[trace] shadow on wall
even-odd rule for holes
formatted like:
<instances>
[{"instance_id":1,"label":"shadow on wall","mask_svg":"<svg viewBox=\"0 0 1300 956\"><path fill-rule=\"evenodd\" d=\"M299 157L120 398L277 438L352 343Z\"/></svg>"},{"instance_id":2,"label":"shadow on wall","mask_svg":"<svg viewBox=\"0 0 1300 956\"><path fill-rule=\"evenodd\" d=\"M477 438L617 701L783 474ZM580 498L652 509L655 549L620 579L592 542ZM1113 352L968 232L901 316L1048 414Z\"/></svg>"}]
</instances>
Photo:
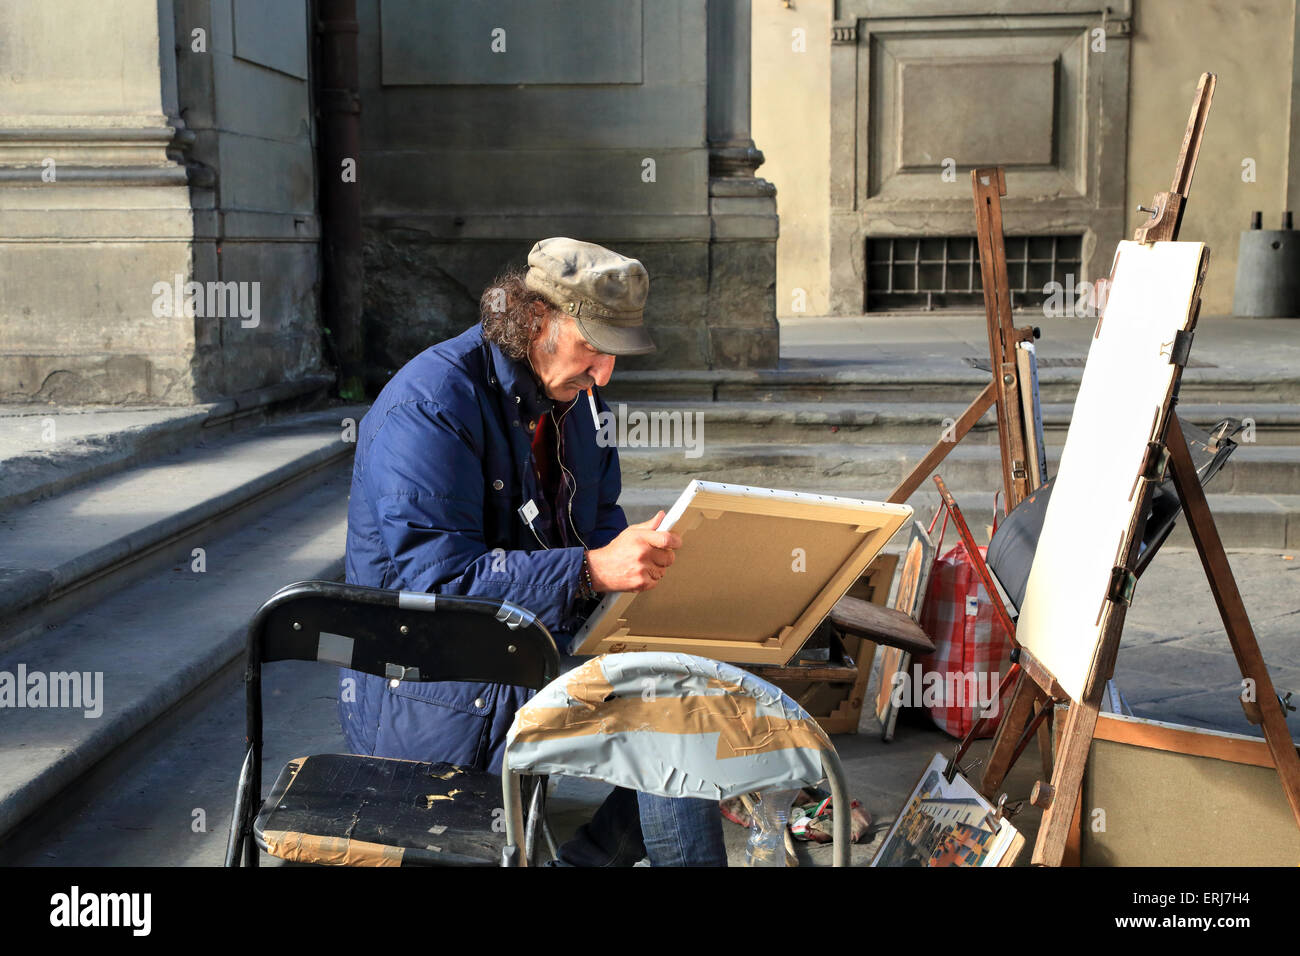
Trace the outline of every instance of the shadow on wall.
<instances>
[{"instance_id":1,"label":"shadow on wall","mask_svg":"<svg viewBox=\"0 0 1300 956\"><path fill-rule=\"evenodd\" d=\"M379 233L367 229L363 242L365 281L362 319L366 369L365 376L367 393L375 395L400 367L426 348L459 333L478 321L478 296L501 268L513 260L525 260L528 247L519 243L463 243L431 242L423 232L389 230ZM469 285L458 276L473 277Z\"/></svg>"}]
</instances>

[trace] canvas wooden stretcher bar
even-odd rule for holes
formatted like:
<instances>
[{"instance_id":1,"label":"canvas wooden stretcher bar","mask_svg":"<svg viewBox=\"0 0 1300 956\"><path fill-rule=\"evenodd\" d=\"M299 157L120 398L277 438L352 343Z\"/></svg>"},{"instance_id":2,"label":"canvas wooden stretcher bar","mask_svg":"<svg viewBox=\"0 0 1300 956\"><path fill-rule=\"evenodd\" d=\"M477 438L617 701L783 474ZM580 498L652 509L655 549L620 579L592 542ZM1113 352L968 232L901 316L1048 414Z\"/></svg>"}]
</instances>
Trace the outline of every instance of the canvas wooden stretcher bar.
<instances>
[{"instance_id":1,"label":"canvas wooden stretcher bar","mask_svg":"<svg viewBox=\"0 0 1300 956\"><path fill-rule=\"evenodd\" d=\"M672 566L659 585L647 591L607 594L575 637L574 653L584 655L624 651L675 651L737 663L786 664L912 513L910 506L692 480L659 527L677 532L683 539Z\"/></svg>"},{"instance_id":2,"label":"canvas wooden stretcher bar","mask_svg":"<svg viewBox=\"0 0 1300 956\"><path fill-rule=\"evenodd\" d=\"M823 718L817 710L812 710L820 725L829 733L856 733L859 724L878 647L876 641L844 634L841 639L846 651L851 654L856 664L858 673L846 697ZM864 576L850 588L848 595L881 607L886 606L899 562L899 555L881 553L873 560Z\"/></svg>"},{"instance_id":3,"label":"canvas wooden stretcher bar","mask_svg":"<svg viewBox=\"0 0 1300 956\"><path fill-rule=\"evenodd\" d=\"M866 616L861 611L886 607L899 559L898 554L881 551L847 593L832 609L829 617L844 656L835 655L833 646L826 649L828 660L826 666L799 651L788 666L751 665L746 669L781 689L810 713L828 734L856 733L877 649L877 641L856 632Z\"/></svg>"}]
</instances>

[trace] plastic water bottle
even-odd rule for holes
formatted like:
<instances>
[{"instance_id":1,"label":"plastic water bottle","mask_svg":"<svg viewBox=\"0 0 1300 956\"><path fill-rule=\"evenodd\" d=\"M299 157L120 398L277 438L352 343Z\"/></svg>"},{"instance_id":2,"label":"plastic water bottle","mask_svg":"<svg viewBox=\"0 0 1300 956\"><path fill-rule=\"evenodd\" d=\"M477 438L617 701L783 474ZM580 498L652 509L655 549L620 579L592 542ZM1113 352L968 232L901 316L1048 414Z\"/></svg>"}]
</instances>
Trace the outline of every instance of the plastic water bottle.
<instances>
[{"instance_id":1,"label":"plastic water bottle","mask_svg":"<svg viewBox=\"0 0 1300 956\"><path fill-rule=\"evenodd\" d=\"M786 867L785 835L790 807L798 793L797 789L783 790L770 790L759 793L751 815L751 831L746 851L746 865L752 867Z\"/></svg>"}]
</instances>

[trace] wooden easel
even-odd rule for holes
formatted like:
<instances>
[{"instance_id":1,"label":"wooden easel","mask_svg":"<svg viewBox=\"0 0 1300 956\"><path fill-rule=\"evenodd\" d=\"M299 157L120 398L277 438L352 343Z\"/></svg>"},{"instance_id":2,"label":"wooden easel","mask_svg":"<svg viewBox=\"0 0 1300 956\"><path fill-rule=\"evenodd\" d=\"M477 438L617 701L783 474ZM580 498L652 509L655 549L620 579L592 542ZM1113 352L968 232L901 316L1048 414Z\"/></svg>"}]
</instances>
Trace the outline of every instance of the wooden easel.
<instances>
[{"instance_id":1,"label":"wooden easel","mask_svg":"<svg viewBox=\"0 0 1300 956\"><path fill-rule=\"evenodd\" d=\"M972 170L971 174L980 256L992 379L888 497L887 503L904 504L989 409L996 405L1004 491L1003 508L1007 513L1034 489L1026 447L1037 447L1036 439L1025 431L1033 427L1022 412L1022 364L1018 362L1017 343L1034 339L1038 332L1032 327L1014 328L1012 321L1000 199L1006 192L1004 172L999 166ZM848 630L846 635L859 641L852 654L858 661L846 667L821 669L819 680L853 685L849 698L831 714L817 719L828 732L853 732L857 728L877 643L913 650L890 633ZM783 687L783 682L806 676L806 670L763 668L753 672ZM834 608L841 619L856 619L867 609L847 596Z\"/></svg>"},{"instance_id":2,"label":"wooden easel","mask_svg":"<svg viewBox=\"0 0 1300 956\"><path fill-rule=\"evenodd\" d=\"M955 422L889 496L888 503L905 503L989 409L996 405L1004 491L1003 512L1008 512L1031 492L1027 449L1036 442L1025 430L1032 427L1021 411L1021 370L1017 358L1017 343L1034 340L1037 333L1033 327L1014 328L1012 321L1000 198L1006 194L1005 175L1001 167L976 168L971 172L992 379Z\"/></svg>"},{"instance_id":3,"label":"wooden easel","mask_svg":"<svg viewBox=\"0 0 1300 956\"><path fill-rule=\"evenodd\" d=\"M1036 865L1059 865L1064 853L1107 680L1112 676L1123 624L1123 609L1127 606L1135 576L1130 572L1109 599L1119 607L1101 637L1100 651L1082 700L1070 700L1051 673L1022 648L1019 654L1019 674L1012 702L999 726L979 789L986 797L998 790L1015 760L1045 715L1057 703L1069 703L1050 782L1038 780L1029 801L1044 810L1032 861ZM1242 702L1247 720L1261 727L1295 819L1300 825L1300 757L1288 732L1283 707L1272 684L1201 485L1178 417L1171 409L1158 455L1150 463L1159 480L1169 467L1191 533L1242 675L1255 683L1255 700ZM1213 73L1201 77L1175 169L1171 190L1156 195L1149 219L1136 230L1135 242L1175 241L1180 226L1215 84ZM1142 535L1140 526L1130 540L1123 568L1134 568ZM1151 482L1144 483L1144 498L1149 497ZM1198 312L1200 290L1197 286L1194 309ZM1146 508L1146 500L1140 503L1139 516Z\"/></svg>"},{"instance_id":4,"label":"wooden easel","mask_svg":"<svg viewBox=\"0 0 1300 956\"><path fill-rule=\"evenodd\" d=\"M1003 489L1003 509L1006 514L1042 483L1043 477L1037 463L1039 444L1031 414L1022 414L1022 407L1035 408L1036 391L1034 381L1023 382L1029 375L1028 355L1017 348L1020 343L1034 340L1039 332L1032 327L1013 327L1000 198L1006 194L1005 176L1001 166L972 169L971 177L992 379L889 496L889 503L905 503L990 408L996 406ZM893 674L881 673L881 687L889 686ZM956 508L944 488L945 504ZM969 551L978 563L978 550Z\"/></svg>"}]
</instances>

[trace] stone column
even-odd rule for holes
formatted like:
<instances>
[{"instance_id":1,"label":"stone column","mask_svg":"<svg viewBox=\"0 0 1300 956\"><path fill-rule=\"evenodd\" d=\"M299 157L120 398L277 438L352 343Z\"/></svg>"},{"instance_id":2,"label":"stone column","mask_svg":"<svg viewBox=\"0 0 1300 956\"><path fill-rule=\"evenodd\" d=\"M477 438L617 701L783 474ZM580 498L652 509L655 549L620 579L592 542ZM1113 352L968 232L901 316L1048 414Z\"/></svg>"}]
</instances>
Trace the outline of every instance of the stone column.
<instances>
[{"instance_id":1,"label":"stone column","mask_svg":"<svg viewBox=\"0 0 1300 956\"><path fill-rule=\"evenodd\" d=\"M193 391L194 320L154 309L154 283L191 275L193 226L185 154L190 140L176 114L174 38L171 5L145 0L103 4L94 0L45 0L0 6L0 34L6 38L6 82L0 92L0 275L6 276L0 302L0 401L126 402L189 402Z\"/></svg>"},{"instance_id":2,"label":"stone column","mask_svg":"<svg viewBox=\"0 0 1300 956\"><path fill-rule=\"evenodd\" d=\"M754 178L754 172L763 161L763 154L754 146L750 128L751 106L751 29L749 0L708 0L708 95L707 118L711 178ZM772 187L761 180L754 180L755 194L774 195Z\"/></svg>"},{"instance_id":3,"label":"stone column","mask_svg":"<svg viewBox=\"0 0 1300 956\"><path fill-rule=\"evenodd\" d=\"M727 368L776 367L779 351L779 334L775 306L777 216L774 185L754 175L764 158L752 140L750 129L751 0L708 0L707 134L709 150L709 201L711 225L708 322L711 366Z\"/></svg>"}]
</instances>

